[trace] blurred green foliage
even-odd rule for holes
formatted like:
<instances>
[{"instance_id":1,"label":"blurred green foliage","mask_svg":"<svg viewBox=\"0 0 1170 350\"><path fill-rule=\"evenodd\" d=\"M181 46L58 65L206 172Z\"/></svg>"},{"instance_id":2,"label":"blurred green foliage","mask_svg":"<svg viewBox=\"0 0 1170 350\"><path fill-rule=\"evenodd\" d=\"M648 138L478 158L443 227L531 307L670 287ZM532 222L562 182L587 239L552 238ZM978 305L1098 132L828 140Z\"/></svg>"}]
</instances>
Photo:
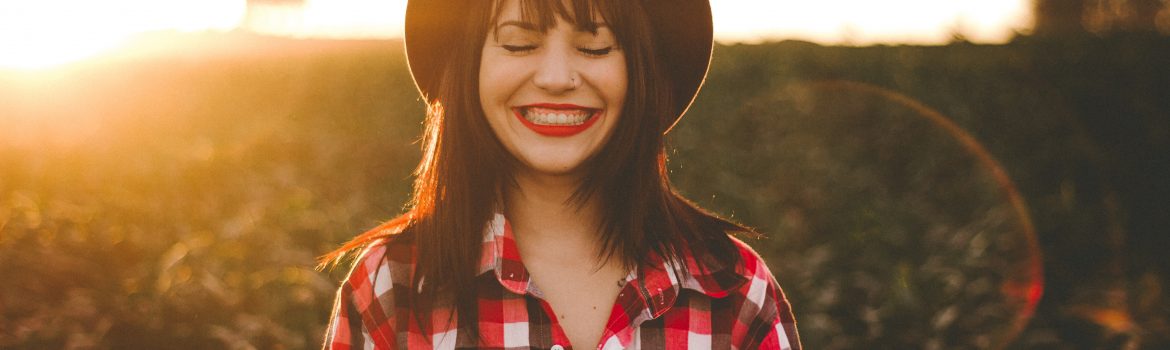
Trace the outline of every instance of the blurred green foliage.
<instances>
[{"instance_id":1,"label":"blurred green foliage","mask_svg":"<svg viewBox=\"0 0 1170 350\"><path fill-rule=\"evenodd\" d=\"M1030 240L1032 232L1022 207L1013 206L1011 183L998 181L994 173L1003 170L987 158L981 147L963 144L938 115L871 85L837 82L803 83L775 90L741 104L734 119L693 121L707 126L696 138L730 140L707 145L697 142L678 142L701 148L683 152L676 178L682 188L713 191L716 200L729 206L725 210L773 235L771 240L758 242L801 314L805 340L824 347L849 349L884 344L896 348L988 348L1001 346L1013 336L1029 307L1026 290L1039 285L1038 264ZM693 167L719 171L681 171Z\"/></svg>"},{"instance_id":2,"label":"blurred green foliage","mask_svg":"<svg viewBox=\"0 0 1170 350\"><path fill-rule=\"evenodd\" d=\"M983 46L835 48L795 42L716 47L713 69L695 105L670 136L672 178L684 193L708 207L761 230L769 238L751 242L766 258L793 303L808 348L988 348L1012 339L1018 348L1157 348L1168 343L1167 267L1155 252L1165 248L1167 164L1170 42L1154 36L1054 41L1020 40L1005 46ZM399 41L335 42L213 37L233 44L75 65L52 72L0 72L0 304L0 348L310 348L318 346L341 271L314 272L315 257L399 212L407 196L423 110L406 68ZM848 80L913 98L943 114L985 146L1027 200L1044 258L1046 293L1027 329L1012 325L1027 308L1007 286L1031 281L1025 219L1012 210L995 170L920 112L880 96L821 84Z\"/></svg>"}]
</instances>

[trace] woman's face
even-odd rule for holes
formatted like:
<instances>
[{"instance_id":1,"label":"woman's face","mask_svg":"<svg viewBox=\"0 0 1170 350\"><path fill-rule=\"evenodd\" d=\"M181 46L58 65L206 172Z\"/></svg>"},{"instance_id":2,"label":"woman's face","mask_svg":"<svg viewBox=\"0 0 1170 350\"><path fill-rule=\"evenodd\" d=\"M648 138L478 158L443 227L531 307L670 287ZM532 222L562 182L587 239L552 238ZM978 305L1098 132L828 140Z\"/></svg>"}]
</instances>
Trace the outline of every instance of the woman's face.
<instances>
[{"instance_id":1,"label":"woman's face","mask_svg":"<svg viewBox=\"0 0 1170 350\"><path fill-rule=\"evenodd\" d=\"M490 28L483 47L479 78L480 101L493 132L506 149L518 160L522 171L548 175L579 174L584 161L600 150L617 124L627 91L627 77L625 57L610 29L603 23L599 23L596 32L579 31L570 23L558 18L555 26L542 33L536 23L525 22L521 17L519 3L515 0L505 0L494 28Z\"/></svg>"}]
</instances>

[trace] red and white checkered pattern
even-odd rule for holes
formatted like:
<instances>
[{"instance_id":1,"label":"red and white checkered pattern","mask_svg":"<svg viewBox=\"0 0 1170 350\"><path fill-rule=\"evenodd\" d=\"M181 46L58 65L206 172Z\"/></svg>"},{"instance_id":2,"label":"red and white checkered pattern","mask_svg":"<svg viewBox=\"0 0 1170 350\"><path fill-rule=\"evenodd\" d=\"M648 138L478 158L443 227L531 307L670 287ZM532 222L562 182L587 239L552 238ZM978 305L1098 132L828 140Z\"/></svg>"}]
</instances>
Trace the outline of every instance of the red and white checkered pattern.
<instances>
[{"instance_id":1,"label":"red and white checkered pattern","mask_svg":"<svg viewBox=\"0 0 1170 350\"><path fill-rule=\"evenodd\" d=\"M486 228L480 273L477 278L479 343L471 343L471 338L461 334L457 322L449 322L452 310L439 308L432 312L431 334L424 334L416 322L409 322L411 293L409 283L416 251L408 234L376 242L363 252L350 275L340 288L325 343L326 349L444 349L467 348L494 349L572 349L549 304L543 300L522 263L509 225L502 215L497 215ZM708 261L702 270L693 256L683 256L690 273L680 279L673 264L655 256L627 276L625 284L615 303L598 349L801 349L789 303L764 263L746 244L736 241L744 262L730 268Z\"/></svg>"}]
</instances>

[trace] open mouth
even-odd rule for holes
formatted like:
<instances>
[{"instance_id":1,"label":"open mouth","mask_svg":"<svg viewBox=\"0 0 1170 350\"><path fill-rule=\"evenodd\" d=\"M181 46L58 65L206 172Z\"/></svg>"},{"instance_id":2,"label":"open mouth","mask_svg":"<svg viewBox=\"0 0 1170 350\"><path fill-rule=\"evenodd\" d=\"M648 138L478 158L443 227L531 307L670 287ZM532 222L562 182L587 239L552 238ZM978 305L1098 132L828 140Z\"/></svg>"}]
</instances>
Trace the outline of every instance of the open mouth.
<instances>
[{"instance_id":1,"label":"open mouth","mask_svg":"<svg viewBox=\"0 0 1170 350\"><path fill-rule=\"evenodd\" d=\"M540 125L559 126L571 126L584 124L590 118L595 115L596 109L561 109L541 107L522 107L517 110L524 119L534 124Z\"/></svg>"},{"instance_id":2,"label":"open mouth","mask_svg":"<svg viewBox=\"0 0 1170 350\"><path fill-rule=\"evenodd\" d=\"M572 136L589 128L600 116L602 111L600 109L571 105L539 104L541 105L530 105L514 108L515 115L526 127L540 134L547 136Z\"/></svg>"}]
</instances>

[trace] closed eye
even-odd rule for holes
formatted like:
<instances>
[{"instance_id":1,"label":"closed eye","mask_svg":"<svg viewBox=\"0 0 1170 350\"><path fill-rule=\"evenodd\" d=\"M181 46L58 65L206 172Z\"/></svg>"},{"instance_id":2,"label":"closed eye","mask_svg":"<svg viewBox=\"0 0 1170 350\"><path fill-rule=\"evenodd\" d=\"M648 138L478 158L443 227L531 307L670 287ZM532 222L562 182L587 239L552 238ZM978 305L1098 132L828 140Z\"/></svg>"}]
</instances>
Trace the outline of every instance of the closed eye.
<instances>
[{"instance_id":1,"label":"closed eye","mask_svg":"<svg viewBox=\"0 0 1170 350\"><path fill-rule=\"evenodd\" d=\"M609 54L613 50L613 46L598 49L580 48L578 50L583 53L587 55L594 56L603 56Z\"/></svg>"},{"instance_id":2,"label":"closed eye","mask_svg":"<svg viewBox=\"0 0 1170 350\"><path fill-rule=\"evenodd\" d=\"M501 47L510 52L515 53L522 53L531 51L536 49L536 45L501 45Z\"/></svg>"}]
</instances>

